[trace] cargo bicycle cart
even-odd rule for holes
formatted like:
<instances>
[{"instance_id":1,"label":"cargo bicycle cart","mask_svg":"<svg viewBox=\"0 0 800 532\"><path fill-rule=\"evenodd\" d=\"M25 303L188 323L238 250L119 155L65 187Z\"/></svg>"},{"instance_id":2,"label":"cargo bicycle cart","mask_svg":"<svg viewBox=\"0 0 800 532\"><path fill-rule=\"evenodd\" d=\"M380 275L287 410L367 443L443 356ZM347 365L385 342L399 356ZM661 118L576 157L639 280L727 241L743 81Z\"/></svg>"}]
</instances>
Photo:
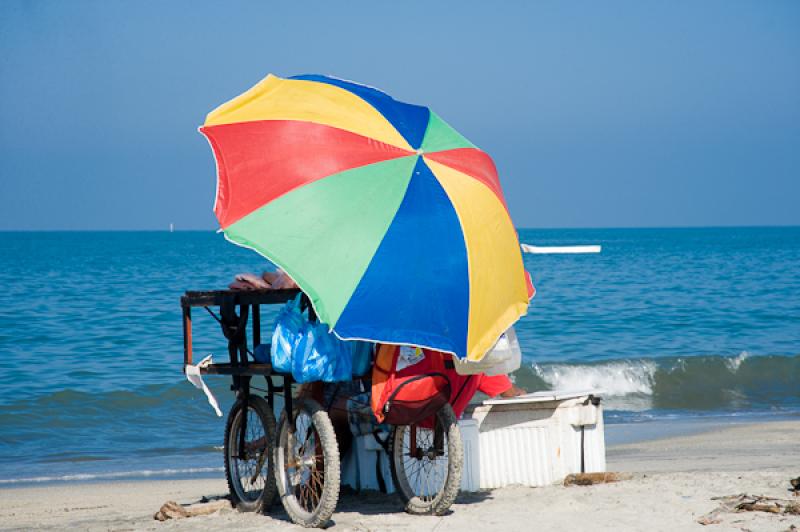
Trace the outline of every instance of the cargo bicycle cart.
<instances>
[{"instance_id":1,"label":"cargo bicycle cart","mask_svg":"<svg viewBox=\"0 0 800 532\"><path fill-rule=\"evenodd\" d=\"M296 397L293 392L294 381L291 374L273 371L271 364L255 362L253 354L262 343L261 305L284 304L297 296L299 290L256 290L248 291L219 290L215 291L187 291L181 299L183 320L184 368L193 364L192 333L192 308L202 308L219 322L228 344L229 362L207 364L199 368L202 375L226 375L231 377L236 399L227 416L224 440L225 472L232 504L241 511L268 512L278 496L293 523L307 527L323 527L329 522L338 502L340 487L340 455L334 431L327 409L308 396ZM393 484L409 513L443 515L455 500L460 485L463 450L456 418L450 405L446 405L436 412L428 426L408 425L392 426L388 444ZM283 408L276 423L276 396L283 396ZM309 319L316 319L313 309L308 305ZM266 388L258 387L262 378ZM250 326L250 339L248 343L248 321Z\"/></svg>"}]
</instances>

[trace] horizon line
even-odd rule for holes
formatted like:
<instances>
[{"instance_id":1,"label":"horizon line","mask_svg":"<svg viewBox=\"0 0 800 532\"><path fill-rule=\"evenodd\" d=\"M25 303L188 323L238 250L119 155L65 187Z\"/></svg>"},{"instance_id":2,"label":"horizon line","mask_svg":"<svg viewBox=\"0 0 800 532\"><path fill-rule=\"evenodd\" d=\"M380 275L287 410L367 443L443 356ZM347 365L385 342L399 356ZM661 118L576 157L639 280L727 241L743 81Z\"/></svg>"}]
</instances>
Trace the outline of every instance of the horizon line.
<instances>
[{"instance_id":1,"label":"horizon line","mask_svg":"<svg viewBox=\"0 0 800 532\"><path fill-rule=\"evenodd\" d=\"M530 226L526 227L520 226L515 226L515 230L644 230L667 229L744 229L767 228L800 228L800 224L753 224L749 225L690 225L638 226L556 226L536 227ZM163 229L134 229L130 228L116 229L92 229L82 228L80 229L0 229L0 233L137 233L161 233L180 232L184 233L195 232L221 232L220 229L209 228L175 229L171 231L169 228Z\"/></svg>"}]
</instances>

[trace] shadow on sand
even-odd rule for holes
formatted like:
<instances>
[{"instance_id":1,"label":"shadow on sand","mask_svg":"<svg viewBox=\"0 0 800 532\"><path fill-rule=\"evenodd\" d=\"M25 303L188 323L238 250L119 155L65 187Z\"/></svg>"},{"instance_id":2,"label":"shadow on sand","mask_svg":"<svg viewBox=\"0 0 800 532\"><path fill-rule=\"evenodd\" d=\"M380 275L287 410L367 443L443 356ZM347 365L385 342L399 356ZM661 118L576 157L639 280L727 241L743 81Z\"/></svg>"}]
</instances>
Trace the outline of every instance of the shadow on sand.
<instances>
[{"instance_id":1,"label":"shadow on sand","mask_svg":"<svg viewBox=\"0 0 800 532\"><path fill-rule=\"evenodd\" d=\"M387 494L372 490L363 490L358 492L343 485L336 510L327 528L334 528L336 524L336 513L357 513L363 515L398 514L403 513L403 505L399 496L393 493ZM493 498L491 491L482 491L478 492L460 492L454 504L476 504ZM277 498L265 516L274 519L291 523L290 519ZM228 499L228 495L218 495L216 496L204 496L199 502L207 502L222 499ZM452 508L445 515L453 513Z\"/></svg>"}]
</instances>

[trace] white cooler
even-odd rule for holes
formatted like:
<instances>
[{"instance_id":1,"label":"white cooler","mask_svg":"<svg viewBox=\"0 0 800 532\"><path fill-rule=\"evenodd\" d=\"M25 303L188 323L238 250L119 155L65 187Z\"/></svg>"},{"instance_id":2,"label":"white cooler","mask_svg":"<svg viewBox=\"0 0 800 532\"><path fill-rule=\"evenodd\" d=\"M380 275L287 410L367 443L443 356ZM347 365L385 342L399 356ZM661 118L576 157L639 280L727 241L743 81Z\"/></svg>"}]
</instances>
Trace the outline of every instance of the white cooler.
<instances>
[{"instance_id":1,"label":"white cooler","mask_svg":"<svg viewBox=\"0 0 800 532\"><path fill-rule=\"evenodd\" d=\"M606 468L602 407L596 392L579 391L573 392L550 391L534 393L511 399L491 399L466 411L464 417L475 422L478 428L477 443L468 444L479 449L476 463L471 467L478 470L480 489L495 488L511 485L543 486L559 482L568 474L583 472L604 472Z\"/></svg>"}]
</instances>

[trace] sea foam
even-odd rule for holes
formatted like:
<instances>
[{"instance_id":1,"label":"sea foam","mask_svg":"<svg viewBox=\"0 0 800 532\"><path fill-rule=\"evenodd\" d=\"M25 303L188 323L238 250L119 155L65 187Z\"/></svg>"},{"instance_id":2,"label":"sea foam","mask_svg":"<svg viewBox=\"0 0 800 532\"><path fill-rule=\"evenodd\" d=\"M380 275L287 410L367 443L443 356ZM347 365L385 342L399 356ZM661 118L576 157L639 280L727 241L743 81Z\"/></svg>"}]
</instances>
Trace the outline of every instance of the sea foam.
<instances>
[{"instance_id":1,"label":"sea foam","mask_svg":"<svg viewBox=\"0 0 800 532\"><path fill-rule=\"evenodd\" d=\"M6 485L36 483L68 482L85 481L111 480L162 477L189 477L212 473L219 473L225 470L220 467L200 467L196 468L190 468L126 471L95 473L73 474L69 474L57 476L43 476L23 478L0 479L0 485Z\"/></svg>"},{"instance_id":2,"label":"sea foam","mask_svg":"<svg viewBox=\"0 0 800 532\"><path fill-rule=\"evenodd\" d=\"M594 390L605 399L606 408L614 410L639 410L653 408L672 410L714 410L780 408L796 405L800 394L796 381L800 373L800 356L754 356L745 351L733 356L664 357L587 362L534 363L517 374L517 383L527 389Z\"/></svg>"}]
</instances>

